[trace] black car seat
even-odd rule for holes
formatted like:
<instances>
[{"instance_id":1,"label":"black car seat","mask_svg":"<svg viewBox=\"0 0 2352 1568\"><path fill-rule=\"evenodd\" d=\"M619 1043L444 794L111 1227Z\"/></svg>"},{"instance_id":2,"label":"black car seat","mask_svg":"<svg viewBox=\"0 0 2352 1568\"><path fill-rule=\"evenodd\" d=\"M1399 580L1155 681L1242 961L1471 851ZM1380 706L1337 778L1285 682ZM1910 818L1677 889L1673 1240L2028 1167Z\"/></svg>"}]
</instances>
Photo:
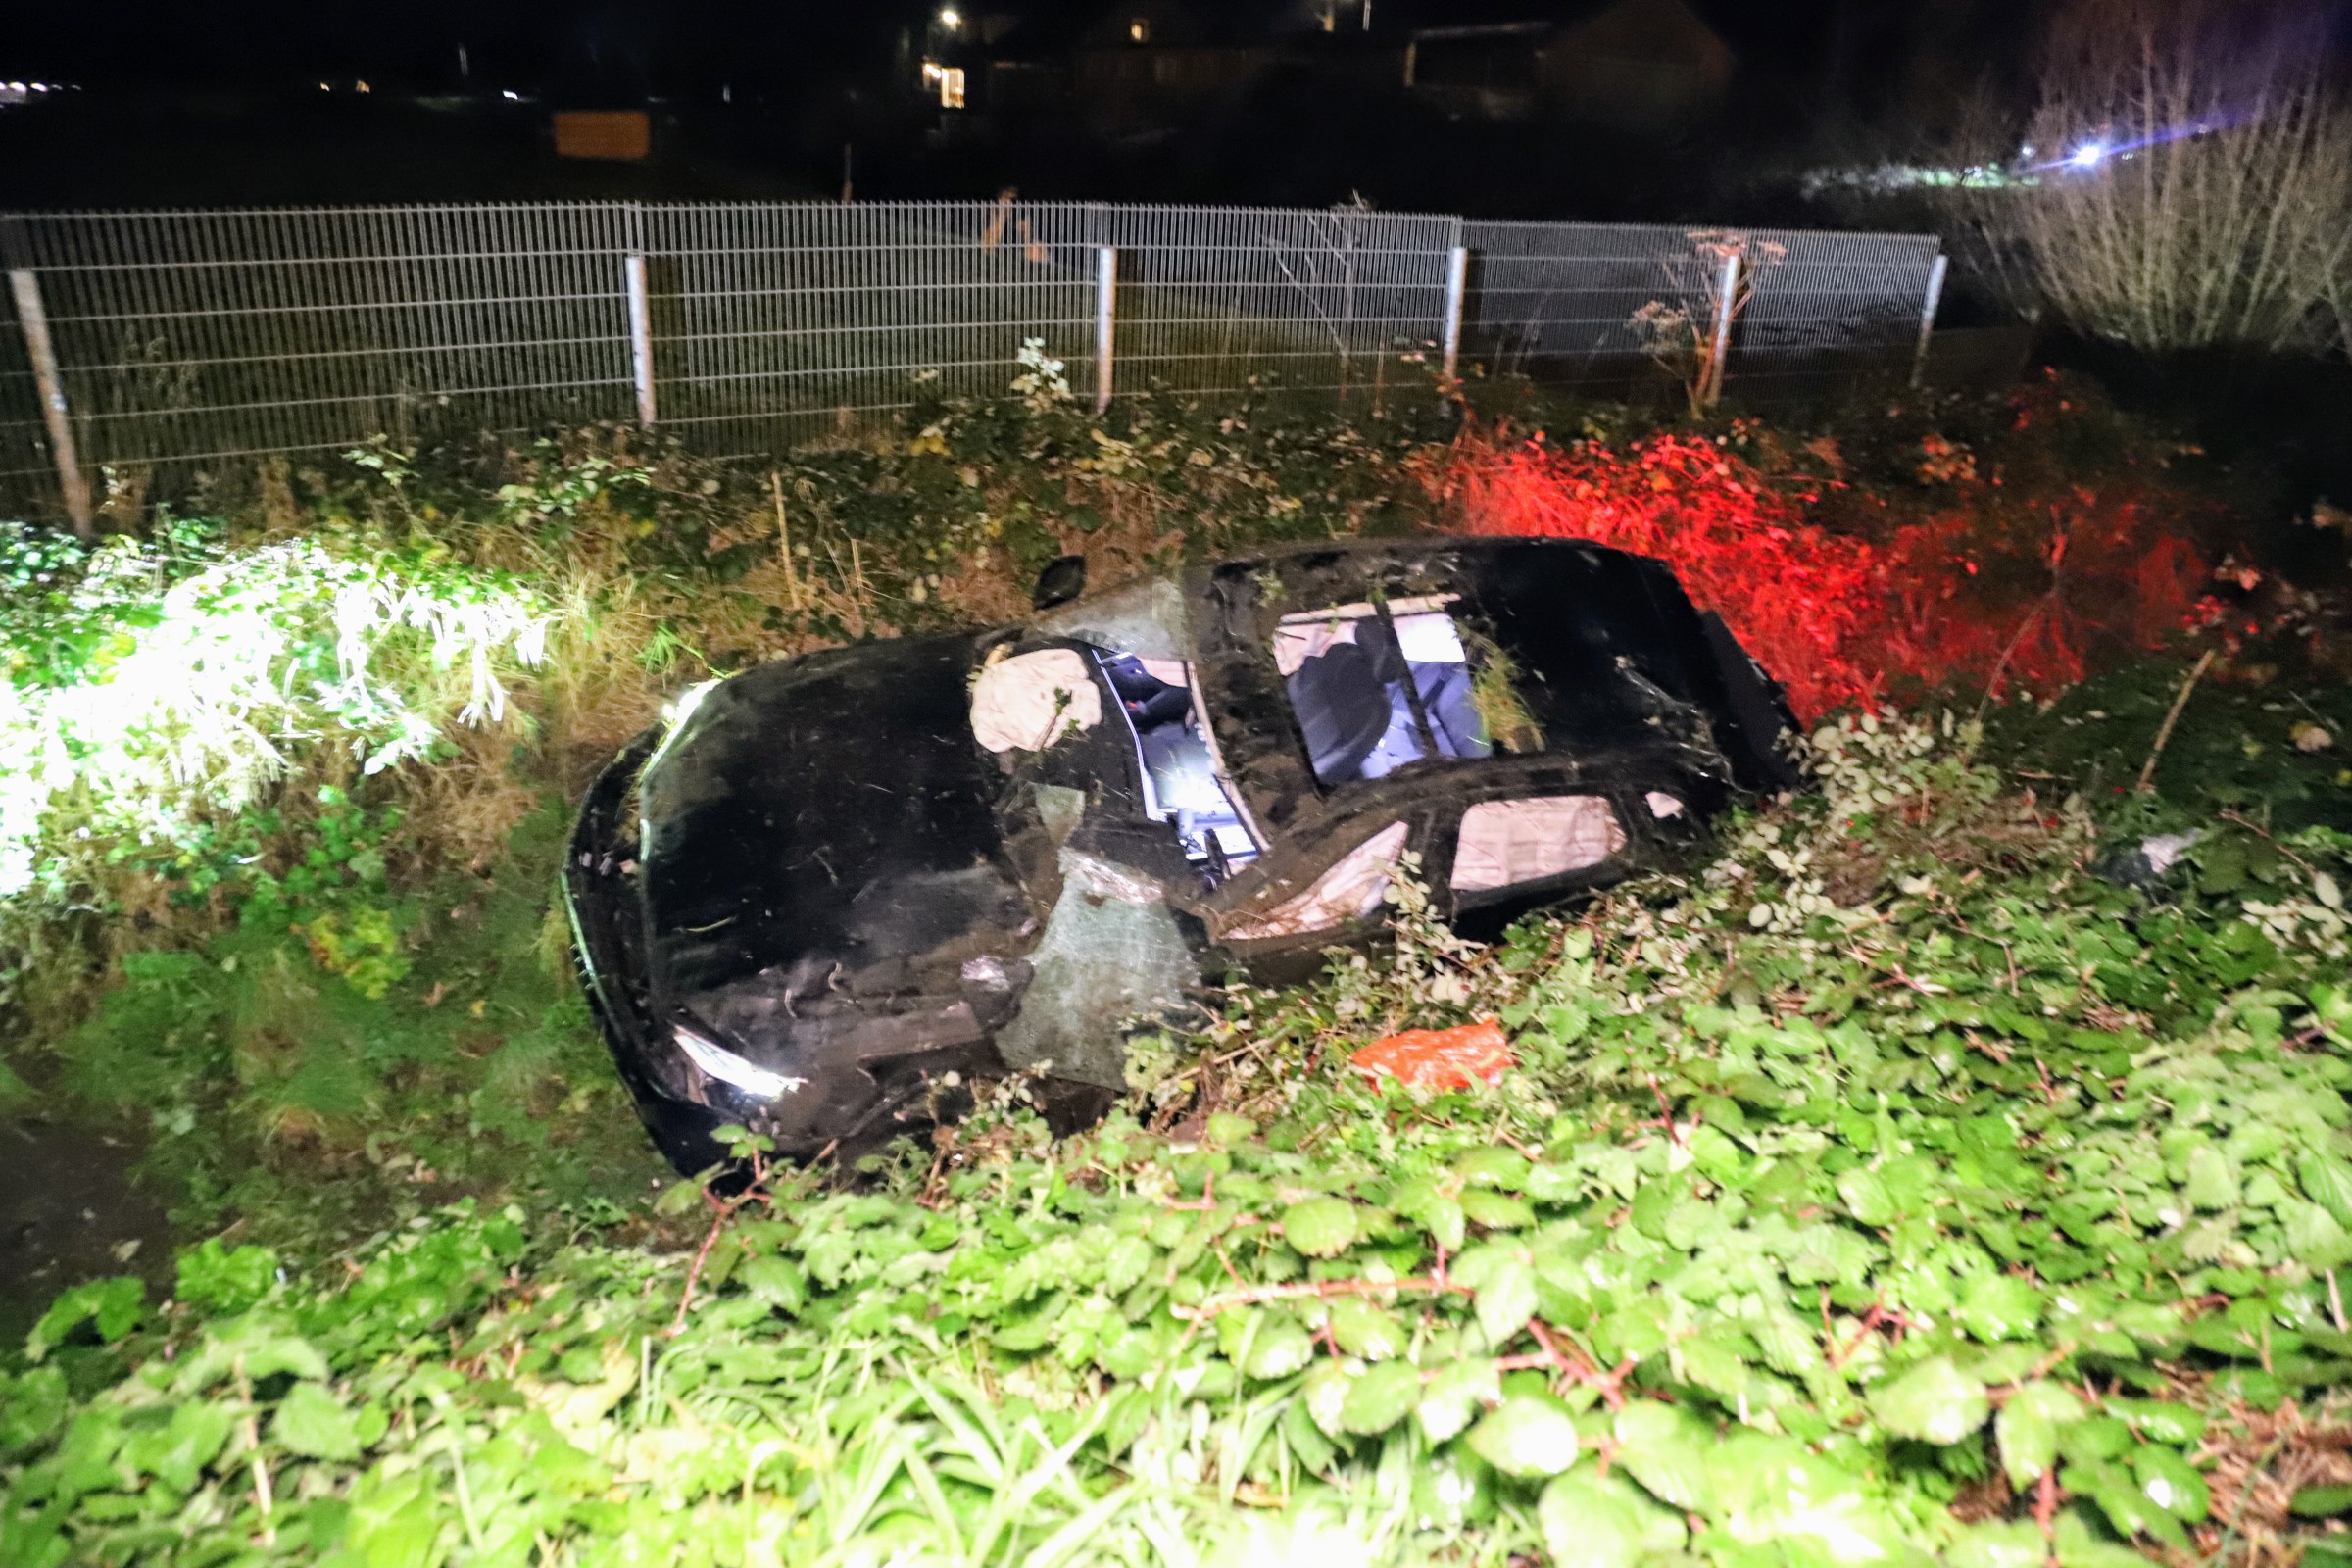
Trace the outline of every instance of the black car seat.
<instances>
[{"instance_id":1,"label":"black car seat","mask_svg":"<svg viewBox=\"0 0 2352 1568\"><path fill-rule=\"evenodd\" d=\"M1353 641L1331 644L1321 655L1305 660L1288 679L1288 690L1317 780L1328 785L1354 779L1395 719L1401 683L1410 673L1392 629L1375 616L1355 621Z\"/></svg>"}]
</instances>

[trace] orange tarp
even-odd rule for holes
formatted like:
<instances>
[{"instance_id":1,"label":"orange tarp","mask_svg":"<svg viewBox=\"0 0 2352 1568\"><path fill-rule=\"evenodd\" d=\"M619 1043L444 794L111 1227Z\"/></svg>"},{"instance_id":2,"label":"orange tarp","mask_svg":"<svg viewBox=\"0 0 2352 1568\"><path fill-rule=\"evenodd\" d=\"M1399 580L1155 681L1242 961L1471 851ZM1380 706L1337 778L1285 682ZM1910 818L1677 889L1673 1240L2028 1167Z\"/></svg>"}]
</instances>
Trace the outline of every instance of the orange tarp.
<instances>
[{"instance_id":1,"label":"orange tarp","mask_svg":"<svg viewBox=\"0 0 2352 1568\"><path fill-rule=\"evenodd\" d=\"M1492 1018L1450 1029L1409 1031L1386 1037L1351 1054L1350 1065L1376 1079L1385 1072L1417 1089L1464 1089L1476 1082L1495 1083L1517 1061L1497 1021Z\"/></svg>"}]
</instances>

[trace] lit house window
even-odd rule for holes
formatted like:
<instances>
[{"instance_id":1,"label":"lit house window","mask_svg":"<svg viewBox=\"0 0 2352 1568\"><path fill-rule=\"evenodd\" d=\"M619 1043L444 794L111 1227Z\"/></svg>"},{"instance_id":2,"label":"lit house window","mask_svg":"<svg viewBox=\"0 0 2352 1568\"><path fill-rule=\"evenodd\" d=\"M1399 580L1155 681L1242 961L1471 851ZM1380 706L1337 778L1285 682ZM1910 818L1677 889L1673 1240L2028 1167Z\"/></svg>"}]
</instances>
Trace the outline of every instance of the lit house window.
<instances>
[{"instance_id":1,"label":"lit house window","mask_svg":"<svg viewBox=\"0 0 2352 1568\"><path fill-rule=\"evenodd\" d=\"M966 75L964 68L949 67L941 70L939 76L940 103L944 109L961 109L965 107L965 87Z\"/></svg>"},{"instance_id":2,"label":"lit house window","mask_svg":"<svg viewBox=\"0 0 2352 1568\"><path fill-rule=\"evenodd\" d=\"M1149 42L1150 34L1150 24L1148 19L1138 18L1131 21L1128 28L1131 41L1140 44Z\"/></svg>"}]
</instances>

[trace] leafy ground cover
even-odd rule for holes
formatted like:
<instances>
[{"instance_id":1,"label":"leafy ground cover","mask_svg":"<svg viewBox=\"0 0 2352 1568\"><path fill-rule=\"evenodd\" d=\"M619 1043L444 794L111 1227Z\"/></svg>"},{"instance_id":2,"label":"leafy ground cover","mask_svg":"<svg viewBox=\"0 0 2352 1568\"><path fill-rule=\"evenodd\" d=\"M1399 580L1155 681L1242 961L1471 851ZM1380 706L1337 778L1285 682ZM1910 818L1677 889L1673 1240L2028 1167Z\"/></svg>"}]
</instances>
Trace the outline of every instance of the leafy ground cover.
<instances>
[{"instance_id":1,"label":"leafy ground cover","mask_svg":"<svg viewBox=\"0 0 2352 1568\"><path fill-rule=\"evenodd\" d=\"M1403 906L1395 953L1347 958L1301 993L1234 992L1222 1016L1135 1042L1132 1100L1098 1132L1057 1144L1008 1091L972 1121L837 1187L781 1172L720 1215L691 1183L663 1195L669 1246L615 1245L594 1220L459 1204L378 1237L326 1278L287 1275L268 1250L213 1243L182 1255L172 1300L147 1302L135 1281L93 1282L54 1305L0 1387L0 1561L115 1562L991 1562L1503 1561L1539 1551L1555 1563L2123 1565L2133 1546L2235 1561L2325 1534L2352 1480L2335 1390L2352 1366L2338 1269L2352 1258L2343 886L2352 837L2316 827L2278 841L2290 868L2266 902L2182 882L2154 897L2085 876L2095 825L1972 760L1967 727L1846 722L1819 738L1815 796L1737 825L1716 863L1469 948ZM1520 1060L1498 1087L1423 1097L1350 1072L1346 1054L1380 1032L1499 1016Z\"/></svg>"}]
</instances>

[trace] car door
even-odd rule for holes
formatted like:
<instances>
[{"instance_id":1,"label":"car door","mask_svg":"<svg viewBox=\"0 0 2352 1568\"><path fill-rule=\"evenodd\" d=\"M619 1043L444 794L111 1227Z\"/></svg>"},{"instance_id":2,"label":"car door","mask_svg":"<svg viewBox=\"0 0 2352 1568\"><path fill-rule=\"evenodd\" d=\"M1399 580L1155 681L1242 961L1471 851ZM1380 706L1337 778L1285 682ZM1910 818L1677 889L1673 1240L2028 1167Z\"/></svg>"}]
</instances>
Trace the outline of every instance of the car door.
<instances>
[{"instance_id":1,"label":"car door","mask_svg":"<svg viewBox=\"0 0 2352 1568\"><path fill-rule=\"evenodd\" d=\"M1652 790L1634 797L1612 789L1533 786L1468 804L1446 827L1443 857L1433 857L1433 875L1443 878L1442 892L1458 928L1475 937L1490 937L1520 915L1540 906L1619 881L1646 859L1653 835L1649 818L1679 814L1684 808L1673 797Z\"/></svg>"},{"instance_id":2,"label":"car door","mask_svg":"<svg viewBox=\"0 0 2352 1568\"><path fill-rule=\"evenodd\" d=\"M1305 977L1320 967L1323 952L1368 940L1386 927L1390 889L1411 857L1426 854L1430 813L1424 808L1370 809L1317 833L1311 843L1280 843L1254 867L1223 888L1207 918L1210 937L1229 956L1263 980L1279 983Z\"/></svg>"}]
</instances>

